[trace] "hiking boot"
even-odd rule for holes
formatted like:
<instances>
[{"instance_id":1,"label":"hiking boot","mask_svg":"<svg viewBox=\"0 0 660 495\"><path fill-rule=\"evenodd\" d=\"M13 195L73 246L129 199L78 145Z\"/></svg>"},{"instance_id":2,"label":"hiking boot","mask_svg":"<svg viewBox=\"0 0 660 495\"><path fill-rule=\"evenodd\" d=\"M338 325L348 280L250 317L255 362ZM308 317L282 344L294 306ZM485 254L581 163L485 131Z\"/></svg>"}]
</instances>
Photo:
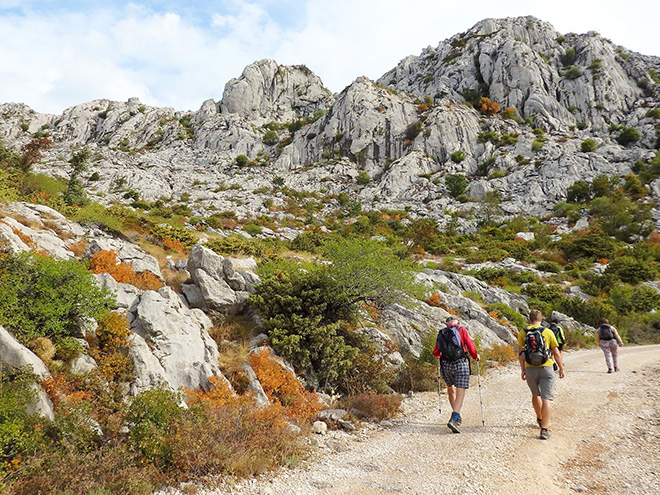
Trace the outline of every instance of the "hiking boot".
<instances>
[{"instance_id":1,"label":"hiking boot","mask_svg":"<svg viewBox=\"0 0 660 495\"><path fill-rule=\"evenodd\" d=\"M460 433L459 426L460 416L456 413L452 413L451 417L447 425L452 432L455 433Z\"/></svg>"},{"instance_id":2,"label":"hiking boot","mask_svg":"<svg viewBox=\"0 0 660 495\"><path fill-rule=\"evenodd\" d=\"M456 423L459 427L462 423L462 417L457 413Z\"/></svg>"},{"instance_id":3,"label":"hiking boot","mask_svg":"<svg viewBox=\"0 0 660 495\"><path fill-rule=\"evenodd\" d=\"M613 373L613 372L612 368L609 368L607 372L609 374Z\"/></svg>"},{"instance_id":4,"label":"hiking boot","mask_svg":"<svg viewBox=\"0 0 660 495\"><path fill-rule=\"evenodd\" d=\"M615 372L618 372L619 370L618 366L617 368L616 366L614 369Z\"/></svg>"},{"instance_id":5,"label":"hiking boot","mask_svg":"<svg viewBox=\"0 0 660 495\"><path fill-rule=\"evenodd\" d=\"M550 435L548 429L546 428L541 428L540 433L540 439L545 440L549 439Z\"/></svg>"}]
</instances>

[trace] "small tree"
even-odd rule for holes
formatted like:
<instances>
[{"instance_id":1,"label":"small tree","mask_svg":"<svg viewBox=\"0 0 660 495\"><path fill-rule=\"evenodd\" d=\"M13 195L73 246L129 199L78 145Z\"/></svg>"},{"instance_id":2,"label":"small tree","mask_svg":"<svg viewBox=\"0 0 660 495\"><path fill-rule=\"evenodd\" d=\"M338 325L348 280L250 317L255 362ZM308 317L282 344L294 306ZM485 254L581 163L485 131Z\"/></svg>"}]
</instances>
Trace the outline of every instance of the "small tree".
<instances>
[{"instance_id":1,"label":"small tree","mask_svg":"<svg viewBox=\"0 0 660 495\"><path fill-rule=\"evenodd\" d=\"M445 176L445 184L448 192L452 197L457 198L465 193L467 189L468 184L467 180L464 175L458 174L450 174Z\"/></svg>"},{"instance_id":2,"label":"small tree","mask_svg":"<svg viewBox=\"0 0 660 495\"><path fill-rule=\"evenodd\" d=\"M277 132L273 130L269 130L264 134L263 139L264 144L268 145L272 145L277 144L279 140Z\"/></svg>"},{"instance_id":3,"label":"small tree","mask_svg":"<svg viewBox=\"0 0 660 495\"><path fill-rule=\"evenodd\" d=\"M638 141L640 138L640 133L636 128L632 127L625 127L616 139L619 144L623 146L626 146L633 143Z\"/></svg>"},{"instance_id":4,"label":"small tree","mask_svg":"<svg viewBox=\"0 0 660 495\"><path fill-rule=\"evenodd\" d=\"M369 174L365 171L359 172L356 178L356 181L358 185L365 185L369 183L370 179Z\"/></svg>"},{"instance_id":5,"label":"small tree","mask_svg":"<svg viewBox=\"0 0 660 495\"><path fill-rule=\"evenodd\" d=\"M569 187L567 191L567 201L573 203L583 203L589 201L591 198L591 188L588 182L583 180L579 180Z\"/></svg>"},{"instance_id":6,"label":"small tree","mask_svg":"<svg viewBox=\"0 0 660 495\"><path fill-rule=\"evenodd\" d=\"M235 160L236 165L240 167L244 167L247 166L249 161L247 156L241 154L236 157Z\"/></svg>"},{"instance_id":7,"label":"small tree","mask_svg":"<svg viewBox=\"0 0 660 495\"><path fill-rule=\"evenodd\" d=\"M457 150L451 154L451 160L456 163L459 163L465 160L465 155L463 151L459 150Z\"/></svg>"}]
</instances>

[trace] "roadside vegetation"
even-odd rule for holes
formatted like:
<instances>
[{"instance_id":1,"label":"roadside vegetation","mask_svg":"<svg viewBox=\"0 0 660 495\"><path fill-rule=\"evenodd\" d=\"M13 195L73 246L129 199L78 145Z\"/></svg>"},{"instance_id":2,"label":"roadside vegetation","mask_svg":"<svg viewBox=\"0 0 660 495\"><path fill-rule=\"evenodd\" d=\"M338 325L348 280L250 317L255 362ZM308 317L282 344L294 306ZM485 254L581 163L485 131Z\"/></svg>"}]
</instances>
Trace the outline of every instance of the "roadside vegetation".
<instances>
[{"instance_id":1,"label":"roadside vegetation","mask_svg":"<svg viewBox=\"0 0 660 495\"><path fill-rule=\"evenodd\" d=\"M433 220L411 218L407 211L365 211L345 194L324 198L279 187L287 196L286 206L277 207L299 218L280 225L269 216L240 220L232 210L194 218L185 202L141 200L138 193L126 191L127 204L104 206L89 200L82 185L91 156L84 149L72 153L73 178L67 183L31 172L31 167L50 144L45 137L16 153L0 144L0 204L20 200L48 205L74 221L131 237L161 262L166 283L178 291L183 281L165 269L166 256L182 260L202 236L208 247L221 254L256 257L262 280L250 302L261 317L262 329L240 315L217 322L211 333L221 349L221 366L230 383L215 381L209 392L150 390L125 403L122 393L133 372L127 353L130 322L113 310L116 302L93 283L92 273L109 272L116 280L156 291L163 283L117 262L114 252L104 250L83 261L84 246L78 246L76 261L58 261L39 253L15 255L0 253L0 323L48 364L53 376L42 384L54 404L57 418L51 425L25 412L25 405L35 397L28 372L0 373L0 490L9 493L107 493L146 494L163 485L218 474L249 476L283 465L294 466L306 455L304 436L321 405L314 391L343 395L341 403L359 419L383 419L397 413L401 398L396 393L436 388L436 361L431 354L435 336L429 334L420 357L407 356L399 374L387 363L386 356L397 349L374 343L368 335L381 310L390 303L443 305L439 296L414 284L415 273L424 267L459 272L527 297L529 305L549 315L554 309L595 327L603 316L611 320L627 343L660 342L660 295L653 285L660 274L660 234L653 229L645 185L660 176L660 158L635 164L634 172L621 180L605 176L572 185L566 201L555 205L554 215L574 223L588 217L585 229L558 236L550 218L518 217L500 221L495 213L499 198L492 195L475 234L457 234L454 223L441 232ZM259 331L266 332L277 355L291 363L302 383L267 353L247 354L247 342ZM477 293L466 294L502 323L521 329L525 317L506 305L485 304ZM254 406L240 364L248 360L272 403L261 410ZM480 347L484 360L504 364L516 358L510 346ZM291 241L259 238L262 228L296 227L303 232ZM100 367L84 375L71 374L71 364L87 348ZM473 265L499 261L511 257L531 269L522 272ZM567 347L593 346L593 339L578 332L569 332ZM99 323L95 336L77 338L81 319ZM322 200L337 205L334 213L322 219L317 218ZM463 180L451 179L456 194L464 194ZM531 241L521 239L518 232L534 233ZM253 234L250 238L231 232L238 230Z\"/></svg>"}]
</instances>

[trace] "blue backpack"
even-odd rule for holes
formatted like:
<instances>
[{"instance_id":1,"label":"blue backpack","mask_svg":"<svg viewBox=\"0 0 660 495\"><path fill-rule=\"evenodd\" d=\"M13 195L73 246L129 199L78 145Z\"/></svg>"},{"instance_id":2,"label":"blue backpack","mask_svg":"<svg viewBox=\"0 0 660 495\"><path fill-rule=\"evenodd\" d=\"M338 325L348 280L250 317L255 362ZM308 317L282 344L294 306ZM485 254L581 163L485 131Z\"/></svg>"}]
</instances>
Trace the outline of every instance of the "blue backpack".
<instances>
[{"instance_id":1,"label":"blue backpack","mask_svg":"<svg viewBox=\"0 0 660 495\"><path fill-rule=\"evenodd\" d=\"M465 357L466 356L461 339L458 326L451 325L444 328L439 331L437 338L438 349L441 354L441 360L453 362Z\"/></svg>"}]
</instances>

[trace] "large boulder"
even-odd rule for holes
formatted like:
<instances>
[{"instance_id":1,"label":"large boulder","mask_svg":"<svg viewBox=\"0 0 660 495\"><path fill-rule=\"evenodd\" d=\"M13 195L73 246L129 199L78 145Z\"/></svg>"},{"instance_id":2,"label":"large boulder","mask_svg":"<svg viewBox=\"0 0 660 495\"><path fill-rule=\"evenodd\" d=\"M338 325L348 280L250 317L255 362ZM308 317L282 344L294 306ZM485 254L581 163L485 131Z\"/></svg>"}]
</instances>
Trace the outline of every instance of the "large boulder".
<instances>
[{"instance_id":1,"label":"large boulder","mask_svg":"<svg viewBox=\"0 0 660 495\"><path fill-rule=\"evenodd\" d=\"M157 292L151 291L144 292L134 310L131 329L134 333L133 344L128 348L135 366L135 379L131 385L131 393L136 394L144 390L162 385L175 390L182 388L192 389L201 388L207 390L210 384L209 378L214 376L220 379L224 378L218 366L218 347L207 331L213 324L201 310L187 308L176 293L167 286Z\"/></svg>"}]
</instances>

